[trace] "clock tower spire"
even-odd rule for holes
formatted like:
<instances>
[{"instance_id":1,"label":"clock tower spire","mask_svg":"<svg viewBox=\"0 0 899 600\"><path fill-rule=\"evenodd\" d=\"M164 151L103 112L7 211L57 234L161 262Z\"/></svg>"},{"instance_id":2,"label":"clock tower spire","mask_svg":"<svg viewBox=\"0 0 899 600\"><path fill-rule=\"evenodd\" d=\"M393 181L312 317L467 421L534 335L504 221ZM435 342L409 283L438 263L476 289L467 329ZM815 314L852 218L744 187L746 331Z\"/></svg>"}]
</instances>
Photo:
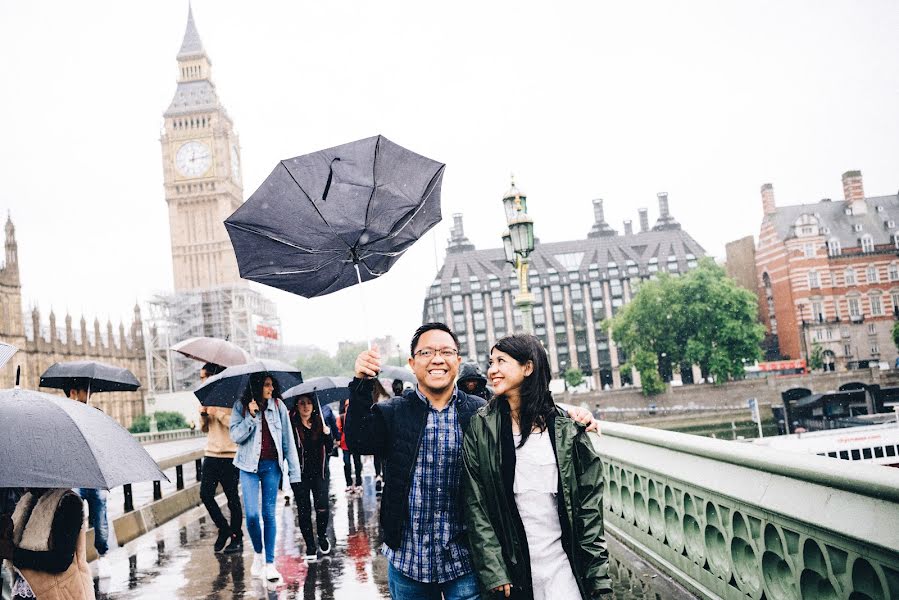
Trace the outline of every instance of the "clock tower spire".
<instances>
[{"instance_id":1,"label":"clock tower spire","mask_svg":"<svg viewBox=\"0 0 899 600\"><path fill-rule=\"evenodd\" d=\"M177 55L178 73L174 98L164 114L164 128L161 138L165 193L169 211L174 281L175 291L203 290L228 285L245 285L239 276L236 260L223 221L242 204L243 189L241 179L239 141L231 119L220 102L211 75L211 62L203 46L190 7L184 37Z\"/></svg>"}]
</instances>

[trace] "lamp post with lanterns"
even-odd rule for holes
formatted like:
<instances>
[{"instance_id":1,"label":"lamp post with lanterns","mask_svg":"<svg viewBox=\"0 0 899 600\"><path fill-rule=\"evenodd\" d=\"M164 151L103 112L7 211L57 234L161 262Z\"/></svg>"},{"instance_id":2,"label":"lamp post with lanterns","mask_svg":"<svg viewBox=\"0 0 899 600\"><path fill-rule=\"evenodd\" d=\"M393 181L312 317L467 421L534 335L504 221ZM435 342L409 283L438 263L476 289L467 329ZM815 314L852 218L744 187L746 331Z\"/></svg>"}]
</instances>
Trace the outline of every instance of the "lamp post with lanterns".
<instances>
[{"instance_id":1,"label":"lamp post with lanterns","mask_svg":"<svg viewBox=\"0 0 899 600\"><path fill-rule=\"evenodd\" d=\"M517 270L519 290L514 302L521 313L524 333L534 334L533 310L534 298L528 287L528 275L529 255L534 249L533 219L527 214L527 198L515 185L513 176L510 190L503 196L503 203L508 228L502 236L506 262L510 264Z\"/></svg>"}]
</instances>

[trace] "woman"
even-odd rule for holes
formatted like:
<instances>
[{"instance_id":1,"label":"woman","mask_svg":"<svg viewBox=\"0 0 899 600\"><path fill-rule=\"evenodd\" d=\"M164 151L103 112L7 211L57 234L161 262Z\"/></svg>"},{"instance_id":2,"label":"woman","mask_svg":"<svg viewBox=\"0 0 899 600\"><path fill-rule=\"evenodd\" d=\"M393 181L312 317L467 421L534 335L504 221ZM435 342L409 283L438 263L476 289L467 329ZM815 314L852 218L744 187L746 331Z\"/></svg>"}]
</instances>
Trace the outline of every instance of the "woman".
<instances>
[{"instance_id":1,"label":"woman","mask_svg":"<svg viewBox=\"0 0 899 600\"><path fill-rule=\"evenodd\" d=\"M307 564L317 560L317 551L327 556L331 549L327 534L329 514L329 458L333 443L331 429L324 425L314 394L298 396L296 407L291 412L291 421L302 469L302 478L300 482L290 484L295 498L300 528L305 542ZM316 529L318 540L317 546L313 535L312 518L312 509L313 505L316 513ZM313 498L310 505L310 493Z\"/></svg>"},{"instance_id":2,"label":"woman","mask_svg":"<svg viewBox=\"0 0 899 600\"><path fill-rule=\"evenodd\" d=\"M255 554L251 572L270 581L279 581L281 577L274 564L274 554L276 535L275 507L282 463L287 460L290 483L299 482L301 475L297 452L292 433L288 411L280 397L276 381L267 373L252 373L250 377L249 387L243 397L233 405L230 423L230 437L238 445L234 463L240 471L240 481L243 492L244 508L247 530L252 542ZM260 511L264 527L264 545L265 553L263 557L263 534L260 528ZM260 508L260 488L262 500Z\"/></svg>"},{"instance_id":3,"label":"woman","mask_svg":"<svg viewBox=\"0 0 899 600\"><path fill-rule=\"evenodd\" d=\"M381 496L383 485L383 478L382 474L383 468L383 460L379 454L373 454L373 463L375 474L375 487L376 495ZM375 378L372 389L372 401L375 403L385 400L390 399L390 395L386 390L380 380Z\"/></svg>"},{"instance_id":4,"label":"woman","mask_svg":"<svg viewBox=\"0 0 899 600\"><path fill-rule=\"evenodd\" d=\"M357 453L355 454L349 451L344 432L344 425L346 416L346 412L349 401L347 398L341 406L341 412L337 419L340 443L339 444L343 454L344 470L346 485L345 492L347 496L362 493L362 464L361 455ZM352 467L355 467L355 487L353 484L353 474Z\"/></svg>"},{"instance_id":5,"label":"woman","mask_svg":"<svg viewBox=\"0 0 899 600\"><path fill-rule=\"evenodd\" d=\"M0 558L10 560L16 569L16 580L12 589L15 598L90 600L95 599L93 582L86 557L83 503L81 497L70 489L30 489L18 502L12 517L0 526Z\"/></svg>"},{"instance_id":6,"label":"woman","mask_svg":"<svg viewBox=\"0 0 899 600\"><path fill-rule=\"evenodd\" d=\"M548 389L551 376L546 353L538 339L531 335L513 335L500 339L491 350L489 376L496 396L473 417L463 443L464 468L462 478L465 520L474 566L487 597L520 598L530 600L581 598L585 600L611 592L606 544L603 535L602 506L603 476L601 463L583 426L570 419L566 412L557 408Z\"/></svg>"}]
</instances>

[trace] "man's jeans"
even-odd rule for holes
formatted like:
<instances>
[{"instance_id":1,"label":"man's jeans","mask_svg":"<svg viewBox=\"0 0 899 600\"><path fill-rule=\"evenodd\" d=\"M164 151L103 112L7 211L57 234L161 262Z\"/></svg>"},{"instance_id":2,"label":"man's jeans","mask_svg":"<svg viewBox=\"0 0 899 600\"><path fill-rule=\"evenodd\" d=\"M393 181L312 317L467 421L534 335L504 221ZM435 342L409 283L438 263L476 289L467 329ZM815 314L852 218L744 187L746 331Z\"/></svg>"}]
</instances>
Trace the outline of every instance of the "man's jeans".
<instances>
[{"instance_id":1,"label":"man's jeans","mask_svg":"<svg viewBox=\"0 0 899 600\"><path fill-rule=\"evenodd\" d=\"M94 545L99 556L103 556L108 552L108 540L109 532L107 514L107 496L105 490L80 488L78 491L81 498L87 501L89 516L89 524L94 530Z\"/></svg>"},{"instance_id":2,"label":"man's jeans","mask_svg":"<svg viewBox=\"0 0 899 600\"><path fill-rule=\"evenodd\" d=\"M472 572L462 577L443 583L424 583L413 580L394 568L388 560L388 584L390 593L393 600L452 600L478 600L480 596L479 588L476 575Z\"/></svg>"}]
</instances>

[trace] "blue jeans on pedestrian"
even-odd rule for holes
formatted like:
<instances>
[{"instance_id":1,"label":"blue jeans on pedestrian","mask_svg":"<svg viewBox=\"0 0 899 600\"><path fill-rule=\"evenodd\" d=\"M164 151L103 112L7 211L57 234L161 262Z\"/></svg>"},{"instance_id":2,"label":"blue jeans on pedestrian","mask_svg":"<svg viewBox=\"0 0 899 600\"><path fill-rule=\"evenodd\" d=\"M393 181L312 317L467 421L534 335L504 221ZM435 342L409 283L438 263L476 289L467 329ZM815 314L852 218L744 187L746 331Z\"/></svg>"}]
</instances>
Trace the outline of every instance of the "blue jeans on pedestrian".
<instances>
[{"instance_id":1,"label":"blue jeans on pedestrian","mask_svg":"<svg viewBox=\"0 0 899 600\"><path fill-rule=\"evenodd\" d=\"M388 585L392 600L451 600L478 600L480 596L479 586L475 573L471 573L453 580L442 583L425 583L414 580L401 573L388 560Z\"/></svg>"},{"instance_id":2,"label":"blue jeans on pedestrian","mask_svg":"<svg viewBox=\"0 0 899 600\"><path fill-rule=\"evenodd\" d=\"M107 514L107 498L105 490L95 489L80 488L78 492L81 498L87 501L89 516L89 524L94 530L94 545L99 556L104 556L108 550L108 542L109 532Z\"/></svg>"},{"instance_id":3,"label":"blue jeans on pedestrian","mask_svg":"<svg viewBox=\"0 0 899 600\"><path fill-rule=\"evenodd\" d=\"M253 473L240 470L240 481L243 492L244 509L247 528L254 550L257 554L263 552L263 531L264 533L264 546L267 563L273 563L276 535L276 504L278 493L278 486L281 475L281 471L278 461L265 459L259 461L257 472ZM260 530L260 512L263 526ZM260 509L260 486L262 503Z\"/></svg>"}]
</instances>

